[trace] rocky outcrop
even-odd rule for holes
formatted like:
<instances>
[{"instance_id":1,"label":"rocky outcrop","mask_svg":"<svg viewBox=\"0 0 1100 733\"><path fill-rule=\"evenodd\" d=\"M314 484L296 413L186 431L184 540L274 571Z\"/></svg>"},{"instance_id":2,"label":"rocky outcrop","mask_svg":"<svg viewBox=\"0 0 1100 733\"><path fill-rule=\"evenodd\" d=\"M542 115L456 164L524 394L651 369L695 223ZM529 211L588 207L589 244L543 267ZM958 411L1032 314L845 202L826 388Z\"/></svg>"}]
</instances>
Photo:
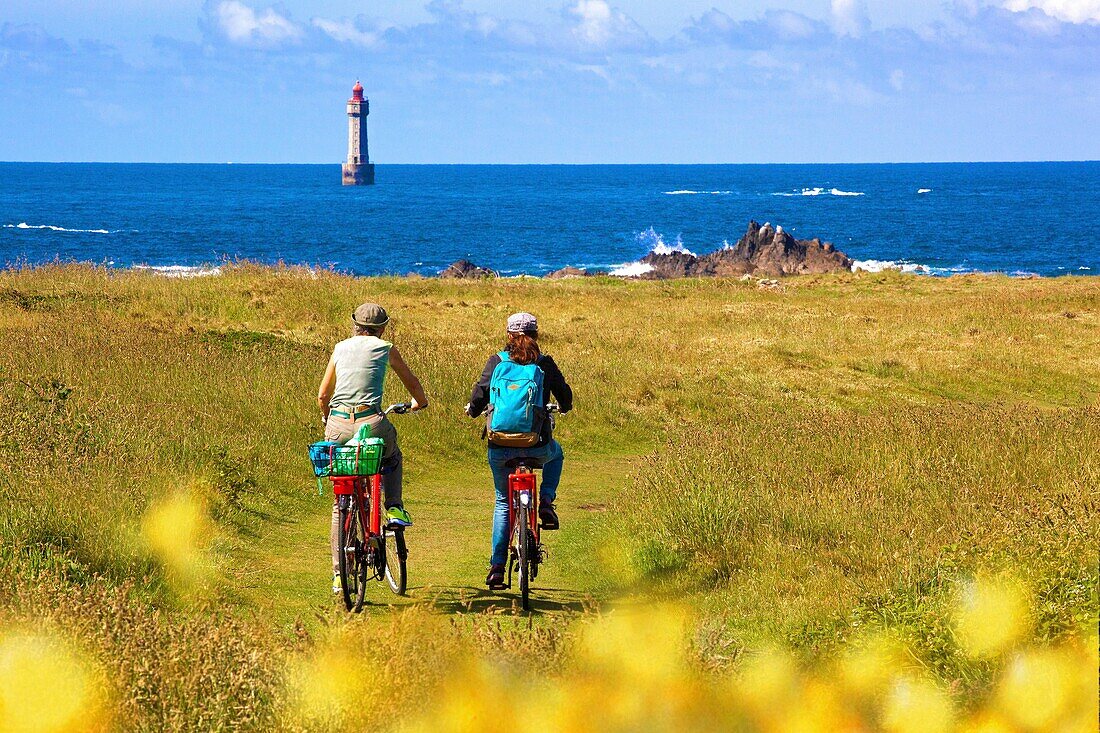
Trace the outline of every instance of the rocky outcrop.
<instances>
[{"instance_id":1,"label":"rocky outcrop","mask_svg":"<svg viewBox=\"0 0 1100 733\"><path fill-rule=\"evenodd\" d=\"M693 276L700 259L695 255L688 252L677 251L659 253L651 252L642 258L641 262L648 265L652 268L644 277L648 279L669 279Z\"/></svg>"},{"instance_id":2,"label":"rocky outcrop","mask_svg":"<svg viewBox=\"0 0 1100 733\"><path fill-rule=\"evenodd\" d=\"M588 276L588 272L584 269L571 266L567 266L565 267L547 274L545 277L549 279L563 279Z\"/></svg>"},{"instance_id":3,"label":"rocky outcrop","mask_svg":"<svg viewBox=\"0 0 1100 733\"><path fill-rule=\"evenodd\" d=\"M451 265L440 273L439 277L449 279L475 279L491 277L495 277L496 273L492 270L477 265L466 259L461 259Z\"/></svg>"},{"instance_id":4,"label":"rocky outcrop","mask_svg":"<svg viewBox=\"0 0 1100 733\"><path fill-rule=\"evenodd\" d=\"M769 224L761 225L752 220L745 234L736 245L701 256L679 251L668 253L651 253L641 260L653 268L645 277L656 279L687 277L734 277L746 274L775 277L789 275L846 272L851 270L853 261L829 243L822 243L819 239L797 240L780 227L773 227Z\"/></svg>"}]
</instances>

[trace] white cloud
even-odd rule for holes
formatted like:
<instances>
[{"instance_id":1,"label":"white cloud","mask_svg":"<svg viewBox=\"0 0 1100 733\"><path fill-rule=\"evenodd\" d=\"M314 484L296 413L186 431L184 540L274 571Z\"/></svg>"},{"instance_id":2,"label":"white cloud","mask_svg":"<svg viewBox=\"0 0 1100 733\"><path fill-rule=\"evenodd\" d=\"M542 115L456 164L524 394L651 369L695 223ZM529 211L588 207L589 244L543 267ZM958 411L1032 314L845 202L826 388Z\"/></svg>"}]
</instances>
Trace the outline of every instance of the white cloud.
<instances>
[{"instance_id":1,"label":"white cloud","mask_svg":"<svg viewBox=\"0 0 1100 733\"><path fill-rule=\"evenodd\" d=\"M223 0L213 8L212 16L218 30L231 42L238 45L270 48L299 43L304 33L299 26L270 7L259 12L237 0Z\"/></svg>"},{"instance_id":2,"label":"white cloud","mask_svg":"<svg viewBox=\"0 0 1100 733\"><path fill-rule=\"evenodd\" d=\"M811 38L817 31L813 21L800 14L788 11L778 11L767 14L767 19L778 35L785 40L799 40Z\"/></svg>"},{"instance_id":3,"label":"white cloud","mask_svg":"<svg viewBox=\"0 0 1100 733\"><path fill-rule=\"evenodd\" d=\"M1074 23L1084 23L1089 22L1100 23L1100 0L1006 0L1003 7L1014 12L1021 12L1036 8L1041 10L1048 15L1063 21Z\"/></svg>"},{"instance_id":4,"label":"white cloud","mask_svg":"<svg viewBox=\"0 0 1100 733\"><path fill-rule=\"evenodd\" d=\"M833 29L836 35L858 37L864 34L869 28L865 0L831 0L831 17Z\"/></svg>"},{"instance_id":5,"label":"white cloud","mask_svg":"<svg viewBox=\"0 0 1100 733\"><path fill-rule=\"evenodd\" d=\"M362 30L353 22L349 20L332 20L318 17L311 20L311 25L320 30L335 41L366 47L375 46L380 40L381 33Z\"/></svg>"},{"instance_id":6,"label":"white cloud","mask_svg":"<svg viewBox=\"0 0 1100 733\"><path fill-rule=\"evenodd\" d=\"M612 8L605 0L577 0L574 4L568 7L565 13L575 21L572 33L582 44L599 48L622 47L643 44L648 38L646 32L630 17L616 8Z\"/></svg>"}]
</instances>

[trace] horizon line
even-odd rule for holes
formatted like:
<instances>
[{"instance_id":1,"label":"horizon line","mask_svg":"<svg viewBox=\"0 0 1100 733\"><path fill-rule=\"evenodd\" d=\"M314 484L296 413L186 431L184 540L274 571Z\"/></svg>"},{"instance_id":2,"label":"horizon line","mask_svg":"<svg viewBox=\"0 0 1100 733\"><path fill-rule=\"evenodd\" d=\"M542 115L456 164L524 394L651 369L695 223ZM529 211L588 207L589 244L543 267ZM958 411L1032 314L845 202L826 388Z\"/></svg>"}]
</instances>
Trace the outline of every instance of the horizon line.
<instances>
[{"instance_id":1,"label":"horizon line","mask_svg":"<svg viewBox=\"0 0 1100 733\"><path fill-rule=\"evenodd\" d=\"M1012 164L1087 163L1099 163L1100 158L1094 159L947 160L845 161L727 162L588 162L578 163L544 162L409 162L392 161L385 163L371 162L377 166L449 166L453 167L470 166L532 167L655 166L777 166L846 165L909 165ZM99 160L66 161L44 160L0 160L0 165L17 164L58 165L209 165L270 166L340 166L344 161L309 162L219 161L121 161Z\"/></svg>"}]
</instances>

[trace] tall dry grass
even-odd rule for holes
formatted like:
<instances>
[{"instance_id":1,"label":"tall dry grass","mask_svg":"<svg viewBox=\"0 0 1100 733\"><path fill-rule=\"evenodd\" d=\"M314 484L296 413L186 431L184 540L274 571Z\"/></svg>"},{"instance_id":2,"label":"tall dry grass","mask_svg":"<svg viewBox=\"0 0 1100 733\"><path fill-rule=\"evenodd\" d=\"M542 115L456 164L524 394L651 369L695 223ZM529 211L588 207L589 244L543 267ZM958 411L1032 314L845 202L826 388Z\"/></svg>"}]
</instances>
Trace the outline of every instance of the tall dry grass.
<instances>
[{"instance_id":1,"label":"tall dry grass","mask_svg":"<svg viewBox=\"0 0 1100 733\"><path fill-rule=\"evenodd\" d=\"M605 588L602 611L670 596L691 606L688 689L708 670L743 667L765 641L834 659L863 628L893 629L912 649L919 671L947 688L951 711L993 694L1006 667L966 656L949 621L955 597L976 572L1011 567L1032 596L1025 639L1057 641L1095 618L1096 457L1100 363L1100 296L1091 279L928 278L892 274L794 279L778 292L730 281L635 283L606 280L449 282L409 279L357 279L290 268L229 267L221 277L185 281L73 265L0 272L0 620L13 639L9 661L57 637L64 663L89 679L96 724L121 729L248 729L331 725L330 714L363 726L393 722L385 705L327 711L314 692L344 683L320 672L343 663L332 644L379 652L378 686L400 690L410 710L424 710L437 692L461 690L487 663L495 676L541 672L553 701L575 693L622 701L627 710L648 711L629 690L634 660L606 678L614 688L571 681L583 623L564 617L447 619L429 608L347 624L335 611L286 626L262 617L241 590L245 559L274 528L318 512L302 448L319 434L313 396L331 344L347 335L350 311L364 299L382 302L395 318L391 335L428 387L434 407L399 426L411 474L444 480L484 461L475 425L458 417L471 383L500 341L505 316L518 309L538 313L546 344L576 388L578 408L559 425L568 460L583 459L611 511L587 514L561 496L566 531L555 540L575 570ZM452 557L417 558L417 568L449 578L482 549L461 538ZM456 533L485 523L473 510L447 518ZM425 511L463 512L457 502L425 503ZM732 708L708 702L696 710L711 718ZM619 475L624 456L636 461L628 479ZM792 690L818 689L795 673Z\"/></svg>"},{"instance_id":2,"label":"tall dry grass","mask_svg":"<svg viewBox=\"0 0 1100 733\"><path fill-rule=\"evenodd\" d=\"M863 412L785 407L724 415L706 430L683 430L645 461L635 477L634 490L618 497L619 536L627 539L626 565L661 592L703 594L706 606L730 625L730 636L744 644L779 637L815 652L827 651L870 626L900 630L931 667L953 680L983 682L989 678L956 654L944 621L956 586L976 572L1010 570L1037 595L1034 634L1052 640L1095 622L1097 606L1096 539L1100 531L1095 487L1100 484L1100 412L1092 406L1060 410L1020 406L947 404L934 406L889 406Z\"/></svg>"}]
</instances>

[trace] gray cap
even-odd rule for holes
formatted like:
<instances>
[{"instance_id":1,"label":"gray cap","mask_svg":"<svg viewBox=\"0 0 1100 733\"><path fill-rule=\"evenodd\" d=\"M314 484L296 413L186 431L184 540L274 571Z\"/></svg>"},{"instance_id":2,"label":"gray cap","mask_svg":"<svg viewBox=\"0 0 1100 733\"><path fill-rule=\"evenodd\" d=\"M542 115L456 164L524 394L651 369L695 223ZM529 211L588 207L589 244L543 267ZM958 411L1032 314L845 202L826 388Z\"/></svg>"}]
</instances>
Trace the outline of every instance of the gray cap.
<instances>
[{"instance_id":1,"label":"gray cap","mask_svg":"<svg viewBox=\"0 0 1100 733\"><path fill-rule=\"evenodd\" d=\"M532 334L537 333L538 329L536 317L530 313L524 312L520 312L512 315L507 319L507 333L519 333Z\"/></svg>"},{"instance_id":2,"label":"gray cap","mask_svg":"<svg viewBox=\"0 0 1100 733\"><path fill-rule=\"evenodd\" d=\"M384 326L389 322L389 318L384 308L374 303L363 303L355 309L352 315L352 319L354 324L364 327L377 327Z\"/></svg>"}]
</instances>

